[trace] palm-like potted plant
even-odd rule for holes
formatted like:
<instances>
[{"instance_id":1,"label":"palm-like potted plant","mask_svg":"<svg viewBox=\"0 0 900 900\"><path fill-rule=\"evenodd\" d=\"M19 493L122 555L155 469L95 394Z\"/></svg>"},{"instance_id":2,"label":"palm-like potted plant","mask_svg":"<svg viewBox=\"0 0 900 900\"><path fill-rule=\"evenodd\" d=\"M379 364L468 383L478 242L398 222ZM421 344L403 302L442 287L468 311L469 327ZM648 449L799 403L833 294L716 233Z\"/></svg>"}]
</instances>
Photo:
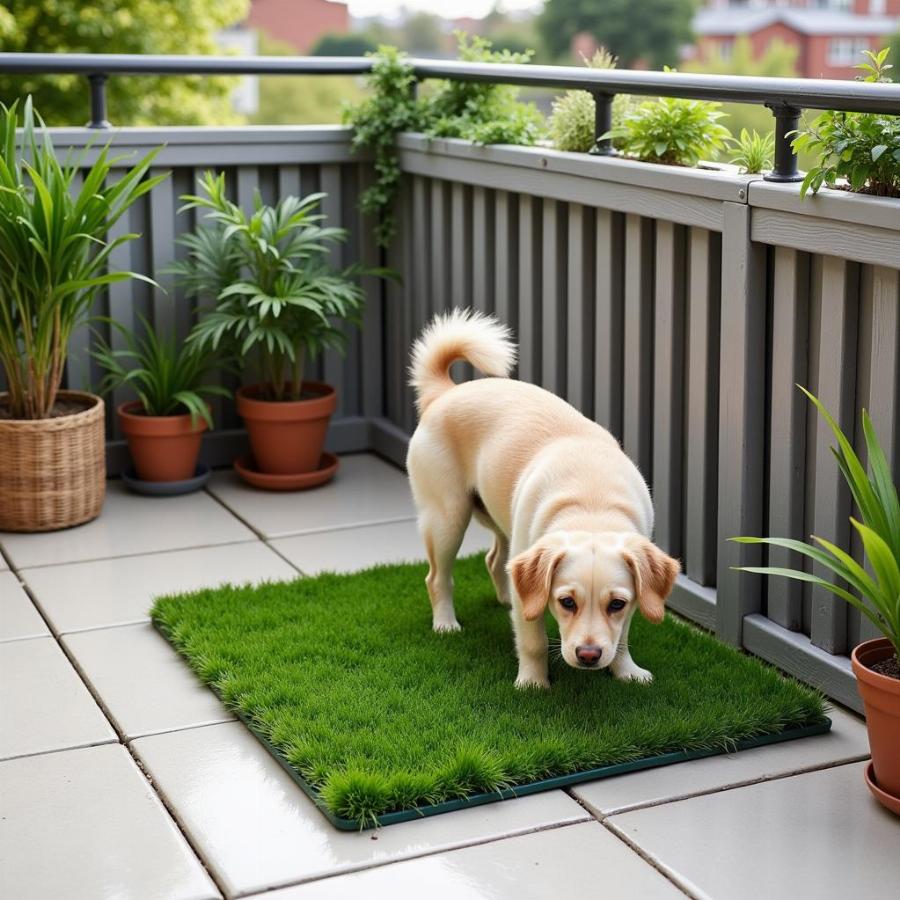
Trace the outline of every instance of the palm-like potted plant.
<instances>
[{"instance_id":1,"label":"palm-like potted plant","mask_svg":"<svg viewBox=\"0 0 900 900\"><path fill-rule=\"evenodd\" d=\"M859 690L865 706L872 761L866 777L873 794L887 807L900 814L900 503L890 467L868 414L863 409L862 422L868 460L868 473L839 425L815 396L801 387L833 430L838 446L832 449L839 467L849 487L862 521L851 517L850 521L862 540L867 566L863 566L842 549L822 537L812 536L816 546L792 539L747 537L733 538L739 542L768 544L794 551L823 566L836 575L838 584L806 571L776 567L745 567L743 571L782 576L807 582L826 589L856 608L882 633L884 637L863 642L853 650L851 659Z\"/></svg>"},{"instance_id":2,"label":"palm-like potted plant","mask_svg":"<svg viewBox=\"0 0 900 900\"><path fill-rule=\"evenodd\" d=\"M22 107L21 128L18 102L9 107L0 104L0 365L6 377L7 391L0 395L0 530L42 531L71 526L94 518L101 510L105 489L104 407L101 398L89 393L61 390L70 335L88 319L96 294L110 283L141 276L130 271L109 272L109 256L115 248L139 235L129 234L107 241L109 229L137 199L151 190L165 175L146 177L157 151L152 151L114 180L111 169L121 164L122 157L109 158L109 145L101 149L91 167L81 166L82 159L61 162L29 98ZM76 188L76 176L82 171L83 183Z\"/></svg>"},{"instance_id":3,"label":"palm-like potted plant","mask_svg":"<svg viewBox=\"0 0 900 900\"><path fill-rule=\"evenodd\" d=\"M344 229L326 226L318 207L324 194L284 198L274 207L265 205L257 194L253 212L247 214L226 197L224 176L206 172L200 182L202 194L184 196L185 209L201 208L211 221L180 241L189 251L186 259L172 267L188 297L215 298L212 308L205 312L188 340L195 346L216 350L227 347L242 364L255 358L265 380L239 388L236 405L247 427L253 458L235 461L239 474L256 485L276 489L302 488L328 479L337 467L337 458L321 455L330 418L337 404L333 386L304 379L305 362L325 348L344 349L346 338L342 324L360 325L364 298L358 276L381 272L356 266L335 270L328 260L333 246L347 237Z\"/></svg>"},{"instance_id":4,"label":"palm-like potted plant","mask_svg":"<svg viewBox=\"0 0 900 900\"><path fill-rule=\"evenodd\" d=\"M206 382L209 373L224 366L218 354L196 344L180 342L174 332L166 336L159 336L144 317L139 317L142 329L140 335L118 323L108 320L110 325L122 335L124 347L115 349L98 335L92 355L105 372L100 388L103 394L126 385L134 389L138 399L120 404L116 413L133 459L136 478L129 478L129 484L145 492L176 494L198 489L209 470L199 471L197 465L203 432L214 424L206 397L230 395L224 387ZM154 487L136 485L136 481L153 483Z\"/></svg>"}]
</instances>

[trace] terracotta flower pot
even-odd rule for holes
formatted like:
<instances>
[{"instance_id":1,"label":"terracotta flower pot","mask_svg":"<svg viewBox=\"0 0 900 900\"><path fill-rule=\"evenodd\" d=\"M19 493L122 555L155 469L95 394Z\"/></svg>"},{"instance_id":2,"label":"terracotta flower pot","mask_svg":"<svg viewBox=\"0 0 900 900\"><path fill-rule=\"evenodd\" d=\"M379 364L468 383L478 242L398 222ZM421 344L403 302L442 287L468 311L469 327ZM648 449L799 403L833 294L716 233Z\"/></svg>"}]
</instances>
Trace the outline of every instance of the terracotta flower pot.
<instances>
[{"instance_id":1,"label":"terracotta flower pot","mask_svg":"<svg viewBox=\"0 0 900 900\"><path fill-rule=\"evenodd\" d=\"M330 419L336 407L336 393L332 386L319 382L303 381L303 392L313 396L295 401L275 401L260 399L265 385L250 385L239 389L236 398L237 410L245 422L256 467L263 473L286 475L316 471L319 465Z\"/></svg>"},{"instance_id":2,"label":"terracotta flower pot","mask_svg":"<svg viewBox=\"0 0 900 900\"><path fill-rule=\"evenodd\" d=\"M894 655L894 647L885 637L863 642L854 649L851 658L859 692L864 702L872 760L877 785L883 792L900 801L900 680L874 671L869 667Z\"/></svg>"},{"instance_id":3,"label":"terracotta flower pot","mask_svg":"<svg viewBox=\"0 0 900 900\"><path fill-rule=\"evenodd\" d=\"M143 414L141 401L132 401L119 406L117 411L119 424L126 438L131 456L139 479L150 482L171 482L188 480L194 476L200 451L203 432L207 430L206 424L201 418L194 421L189 413L171 416L150 416Z\"/></svg>"}]
</instances>

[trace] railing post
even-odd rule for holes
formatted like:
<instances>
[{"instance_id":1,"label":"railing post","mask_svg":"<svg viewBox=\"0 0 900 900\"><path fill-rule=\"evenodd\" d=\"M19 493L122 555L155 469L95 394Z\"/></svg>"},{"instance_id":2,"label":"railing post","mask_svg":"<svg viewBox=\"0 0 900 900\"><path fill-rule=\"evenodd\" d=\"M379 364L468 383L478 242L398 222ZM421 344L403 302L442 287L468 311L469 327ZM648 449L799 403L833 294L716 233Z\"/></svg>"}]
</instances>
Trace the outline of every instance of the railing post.
<instances>
[{"instance_id":1,"label":"railing post","mask_svg":"<svg viewBox=\"0 0 900 900\"><path fill-rule=\"evenodd\" d=\"M86 127L98 130L110 129L111 125L107 118L106 99L105 87L107 76L101 73L87 75L90 87L90 120Z\"/></svg>"},{"instance_id":2,"label":"railing post","mask_svg":"<svg viewBox=\"0 0 900 900\"><path fill-rule=\"evenodd\" d=\"M776 182L794 182L803 180L803 175L799 172L797 158L792 149L790 133L798 129L801 109L782 103L766 103L775 117L775 143L774 166L772 171L764 175L764 180Z\"/></svg>"},{"instance_id":3,"label":"railing post","mask_svg":"<svg viewBox=\"0 0 900 900\"><path fill-rule=\"evenodd\" d=\"M601 137L612 128L612 103L615 95L604 92L592 91L595 102L595 143L589 152L593 155L614 155L615 151L609 138L602 139Z\"/></svg>"}]
</instances>

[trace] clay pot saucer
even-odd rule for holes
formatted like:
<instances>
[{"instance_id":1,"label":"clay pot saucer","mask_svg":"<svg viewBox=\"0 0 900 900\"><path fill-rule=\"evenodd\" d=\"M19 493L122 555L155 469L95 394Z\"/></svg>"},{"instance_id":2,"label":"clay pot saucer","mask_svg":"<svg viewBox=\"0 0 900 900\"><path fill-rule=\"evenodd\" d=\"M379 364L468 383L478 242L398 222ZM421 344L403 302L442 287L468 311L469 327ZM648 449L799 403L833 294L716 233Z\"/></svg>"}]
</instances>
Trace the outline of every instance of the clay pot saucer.
<instances>
[{"instance_id":1,"label":"clay pot saucer","mask_svg":"<svg viewBox=\"0 0 900 900\"><path fill-rule=\"evenodd\" d=\"M339 458L334 454L323 451L317 468L309 472L290 474L273 474L260 472L257 468L252 456L246 455L234 460L234 469L241 478L250 485L264 490L279 491L293 491L307 489L322 485L331 480L339 467Z\"/></svg>"}]
</instances>

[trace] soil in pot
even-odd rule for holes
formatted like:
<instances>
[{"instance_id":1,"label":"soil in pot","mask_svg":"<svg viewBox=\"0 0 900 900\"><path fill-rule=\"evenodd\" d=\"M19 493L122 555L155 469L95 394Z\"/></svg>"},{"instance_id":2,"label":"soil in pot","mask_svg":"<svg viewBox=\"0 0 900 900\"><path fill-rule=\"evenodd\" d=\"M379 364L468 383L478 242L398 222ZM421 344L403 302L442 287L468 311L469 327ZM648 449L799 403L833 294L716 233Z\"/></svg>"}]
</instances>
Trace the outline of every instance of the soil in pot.
<instances>
[{"instance_id":1,"label":"soil in pot","mask_svg":"<svg viewBox=\"0 0 900 900\"><path fill-rule=\"evenodd\" d=\"M900 677L893 675L897 662L893 647L887 639L883 638L864 642L854 649L851 659L859 691L864 703L875 780L880 791L900 801ZM873 790L873 794L882 802L879 792Z\"/></svg>"},{"instance_id":2,"label":"soil in pot","mask_svg":"<svg viewBox=\"0 0 900 900\"><path fill-rule=\"evenodd\" d=\"M236 399L237 411L243 418L249 437L254 463L259 472L276 475L294 475L313 472L318 469L331 416L335 410L337 398L334 388L324 383L305 381L303 385L302 400L279 401L266 399L267 391L265 385L249 385L238 390Z\"/></svg>"},{"instance_id":3,"label":"soil in pot","mask_svg":"<svg viewBox=\"0 0 900 900\"><path fill-rule=\"evenodd\" d=\"M171 416L146 416L139 400L120 405L117 419L126 438L137 476L140 480L148 482L179 482L188 480L195 475L201 446L202 436L207 427L202 419L193 420L190 414Z\"/></svg>"}]
</instances>

